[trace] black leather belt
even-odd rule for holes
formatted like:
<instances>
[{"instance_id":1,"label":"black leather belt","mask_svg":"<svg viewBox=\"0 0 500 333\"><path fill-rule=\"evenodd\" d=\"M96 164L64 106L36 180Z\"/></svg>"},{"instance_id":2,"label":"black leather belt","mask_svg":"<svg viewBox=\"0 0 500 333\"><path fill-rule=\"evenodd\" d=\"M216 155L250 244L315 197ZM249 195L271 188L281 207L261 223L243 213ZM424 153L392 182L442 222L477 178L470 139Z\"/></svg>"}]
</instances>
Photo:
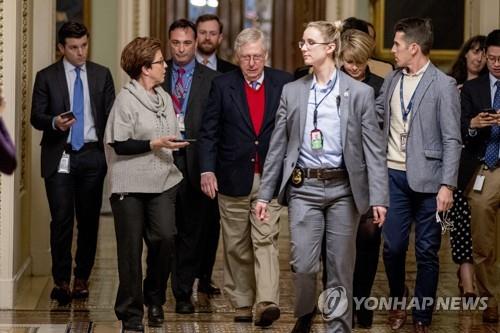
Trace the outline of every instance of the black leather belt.
<instances>
[{"instance_id":1,"label":"black leather belt","mask_svg":"<svg viewBox=\"0 0 500 333\"><path fill-rule=\"evenodd\" d=\"M335 168L327 168L317 169L307 168L303 168L304 173L304 177L307 178L315 178L321 180L338 179L343 178L347 178L348 174L346 170L345 169Z\"/></svg>"},{"instance_id":2,"label":"black leather belt","mask_svg":"<svg viewBox=\"0 0 500 333\"><path fill-rule=\"evenodd\" d=\"M67 153L71 152L76 153L84 151L90 149L95 149L100 147L99 143L97 142L87 142L89 143L85 143L83 147L81 149L77 151L72 148L71 144L66 144L65 146L65 150Z\"/></svg>"}]
</instances>

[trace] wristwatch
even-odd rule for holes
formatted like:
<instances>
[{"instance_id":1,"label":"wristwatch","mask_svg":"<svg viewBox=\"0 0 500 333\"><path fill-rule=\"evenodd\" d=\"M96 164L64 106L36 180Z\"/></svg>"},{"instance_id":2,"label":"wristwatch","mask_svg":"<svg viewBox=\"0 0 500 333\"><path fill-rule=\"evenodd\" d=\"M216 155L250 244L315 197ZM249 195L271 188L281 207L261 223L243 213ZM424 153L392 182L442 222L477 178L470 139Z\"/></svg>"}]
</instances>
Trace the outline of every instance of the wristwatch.
<instances>
[{"instance_id":1,"label":"wristwatch","mask_svg":"<svg viewBox=\"0 0 500 333\"><path fill-rule=\"evenodd\" d=\"M452 191L455 191L457 188L454 186L449 185L445 184L442 184L447 188Z\"/></svg>"}]
</instances>

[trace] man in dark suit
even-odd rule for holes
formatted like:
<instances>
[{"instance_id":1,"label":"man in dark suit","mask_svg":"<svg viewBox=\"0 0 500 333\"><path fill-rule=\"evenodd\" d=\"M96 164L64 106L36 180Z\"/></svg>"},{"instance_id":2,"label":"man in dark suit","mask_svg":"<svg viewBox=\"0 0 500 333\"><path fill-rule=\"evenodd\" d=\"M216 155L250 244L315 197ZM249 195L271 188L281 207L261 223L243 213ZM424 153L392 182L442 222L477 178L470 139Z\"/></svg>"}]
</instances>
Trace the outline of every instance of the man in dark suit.
<instances>
[{"instance_id":1,"label":"man in dark suit","mask_svg":"<svg viewBox=\"0 0 500 333\"><path fill-rule=\"evenodd\" d=\"M500 165L499 161L500 147L500 29L492 31L488 36L485 43L488 73L475 79L465 82L461 91L462 114L462 135L465 145L462 169L464 176L462 180L464 187L469 189L468 198L471 209L471 220L474 263L478 289L481 297L488 297L487 307L483 313L483 322L495 323L499 322L498 305L498 294L500 290L498 263L499 240L500 206Z\"/></svg>"},{"instance_id":2,"label":"man in dark suit","mask_svg":"<svg viewBox=\"0 0 500 333\"><path fill-rule=\"evenodd\" d=\"M278 250L279 216L281 208L275 198L270 204L270 219L262 224L250 211L255 207L262 169L266 156L283 85L292 80L292 76L284 72L265 67L267 56L267 48L264 35L259 29L244 29L237 37L234 48L241 68L214 79L200 130L200 149L201 185L203 192L212 198L218 197L225 256L224 265L224 277L225 291L236 310L235 321L252 321L252 306L256 302L255 326L269 326L280 317L279 300L279 273Z\"/></svg>"},{"instance_id":3,"label":"man in dark suit","mask_svg":"<svg viewBox=\"0 0 500 333\"><path fill-rule=\"evenodd\" d=\"M55 285L50 296L62 305L69 303L72 298L88 298L88 280L94 263L103 185L106 169L102 140L106 123L115 95L113 82L110 71L106 68L87 60L89 34L85 26L75 22L67 22L60 29L58 35L58 48L63 56L61 60L38 72L35 80L32 103L31 122L34 128L44 131L41 143L41 174L44 179L51 215L51 235L52 273ZM71 248L75 212L77 221L78 235L75 262L73 291L69 288L72 264Z\"/></svg>"},{"instance_id":4,"label":"man in dark suit","mask_svg":"<svg viewBox=\"0 0 500 333\"><path fill-rule=\"evenodd\" d=\"M176 205L176 223L178 233L176 243L176 266L173 273L173 290L176 301L176 312L185 314L194 312L194 307L191 301L193 283L196 277L200 278L198 293L198 299L203 306L209 305L207 296L210 284L211 270L205 276L200 276L204 255L209 247L209 240L218 236L210 235L218 231L218 209L216 200L211 200L202 194L200 187L200 172L198 156L197 143L193 141L186 149L182 149L174 153L175 163L183 174L184 178L178 190ZM172 58L168 63L168 67L163 87L172 97L173 102L180 130L184 138L197 140L203 112L205 108L212 79L220 74L198 63L195 58L196 40L196 29L193 23L183 18L172 23L169 29L170 51ZM216 251L216 247L211 246L212 251Z\"/></svg>"},{"instance_id":5,"label":"man in dark suit","mask_svg":"<svg viewBox=\"0 0 500 333\"><path fill-rule=\"evenodd\" d=\"M223 25L218 16L210 14L205 14L198 17L196 21L197 37L197 43L196 58L198 62L218 72L225 73L239 68L235 65L218 57L216 53L223 40Z\"/></svg>"}]
</instances>

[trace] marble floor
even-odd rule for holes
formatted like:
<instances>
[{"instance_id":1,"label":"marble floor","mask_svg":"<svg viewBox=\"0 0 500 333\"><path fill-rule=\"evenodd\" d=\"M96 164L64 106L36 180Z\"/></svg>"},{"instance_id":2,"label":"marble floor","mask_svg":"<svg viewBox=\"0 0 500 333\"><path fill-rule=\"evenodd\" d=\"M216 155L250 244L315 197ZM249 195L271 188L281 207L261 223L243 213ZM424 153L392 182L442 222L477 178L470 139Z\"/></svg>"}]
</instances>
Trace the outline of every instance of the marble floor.
<instances>
[{"instance_id":1,"label":"marble floor","mask_svg":"<svg viewBox=\"0 0 500 333\"><path fill-rule=\"evenodd\" d=\"M120 324L113 313L113 305L118 283L116 255L112 217L102 216L96 263L90 282L90 298L86 301L74 301L71 305L60 307L48 297L53 284L49 277L35 277L27 279L21 286L14 310L0 310L0 333L97 333L120 332ZM280 304L282 315L272 328L266 329L257 328L250 324L233 323L233 309L223 295L211 299L212 313L206 313L206 308L197 308L197 313L190 315L179 315L175 313L172 293L169 289L165 308L166 322L163 328L147 329L151 332L203 332L216 333L275 332L290 332L294 324L293 311L293 295L292 280L288 262L288 235L286 223L282 223L282 231L280 240L281 294ZM481 311L436 311L431 332L452 332L489 333L500 332L500 324L482 324ZM444 236L441 254L441 269L438 296L458 296L456 267L451 260L448 236ZM384 311L376 312L373 327L369 330L355 329L354 332L368 332L379 333L392 331L385 324L387 317ZM373 296L387 296L387 283L381 262L373 290ZM414 253L411 249L408 254L407 276L410 286L415 282L415 268ZM218 285L222 285L222 256L220 248L214 274L214 279ZM321 319L318 315L313 326L313 333L327 332ZM411 319L401 331L401 333L412 332Z\"/></svg>"}]
</instances>

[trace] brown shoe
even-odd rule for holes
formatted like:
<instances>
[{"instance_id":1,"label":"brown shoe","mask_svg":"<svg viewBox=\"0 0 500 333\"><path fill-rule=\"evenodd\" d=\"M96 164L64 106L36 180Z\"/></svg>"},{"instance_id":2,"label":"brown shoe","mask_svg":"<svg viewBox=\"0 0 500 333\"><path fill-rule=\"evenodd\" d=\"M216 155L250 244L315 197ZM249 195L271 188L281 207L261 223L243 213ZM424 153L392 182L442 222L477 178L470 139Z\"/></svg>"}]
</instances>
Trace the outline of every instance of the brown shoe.
<instances>
[{"instance_id":1,"label":"brown shoe","mask_svg":"<svg viewBox=\"0 0 500 333\"><path fill-rule=\"evenodd\" d=\"M236 322L242 322L251 323L253 318L252 317L252 308L250 307L243 307L239 308L236 308L234 320Z\"/></svg>"},{"instance_id":2,"label":"brown shoe","mask_svg":"<svg viewBox=\"0 0 500 333\"><path fill-rule=\"evenodd\" d=\"M390 310L388 316L388 323L391 329L393 330L397 330L401 328L405 323L407 317L406 310Z\"/></svg>"},{"instance_id":3,"label":"brown shoe","mask_svg":"<svg viewBox=\"0 0 500 333\"><path fill-rule=\"evenodd\" d=\"M83 279L77 278L75 278L73 286L72 295L73 299L84 299L88 298L89 294L88 281Z\"/></svg>"},{"instance_id":4,"label":"brown shoe","mask_svg":"<svg viewBox=\"0 0 500 333\"><path fill-rule=\"evenodd\" d=\"M255 320L254 325L262 327L267 327L271 326L273 322L280 318L280 311L279 307L275 304L271 302L261 302L257 304L256 309Z\"/></svg>"},{"instance_id":5,"label":"brown shoe","mask_svg":"<svg viewBox=\"0 0 500 333\"><path fill-rule=\"evenodd\" d=\"M196 300L195 304L197 308L196 312L201 313L212 313L212 309L210 300L210 296L206 293L198 291L196 295Z\"/></svg>"},{"instance_id":6,"label":"brown shoe","mask_svg":"<svg viewBox=\"0 0 500 333\"><path fill-rule=\"evenodd\" d=\"M414 332L417 333L428 333L430 332L429 327L428 325L424 325L422 322L418 322L414 323Z\"/></svg>"},{"instance_id":7,"label":"brown shoe","mask_svg":"<svg viewBox=\"0 0 500 333\"><path fill-rule=\"evenodd\" d=\"M499 321L498 306L494 306L496 307L488 307L483 311L482 318L483 322L488 323L498 323Z\"/></svg>"}]
</instances>

